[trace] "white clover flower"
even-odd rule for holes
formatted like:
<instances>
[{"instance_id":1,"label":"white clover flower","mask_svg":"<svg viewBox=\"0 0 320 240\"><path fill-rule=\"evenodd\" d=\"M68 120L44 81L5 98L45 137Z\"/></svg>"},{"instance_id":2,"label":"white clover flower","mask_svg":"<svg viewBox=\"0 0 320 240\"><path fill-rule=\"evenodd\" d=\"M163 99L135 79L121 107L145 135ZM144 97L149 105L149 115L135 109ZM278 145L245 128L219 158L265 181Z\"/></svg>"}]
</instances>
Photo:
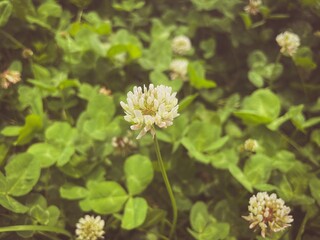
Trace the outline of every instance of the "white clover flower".
<instances>
[{"instance_id":1,"label":"white clover flower","mask_svg":"<svg viewBox=\"0 0 320 240\"><path fill-rule=\"evenodd\" d=\"M188 37L181 35L183 36L178 36L173 39L171 44L172 50L173 52L180 55L184 55L190 51L192 46L191 43L190 39Z\"/></svg>"},{"instance_id":2,"label":"white clover flower","mask_svg":"<svg viewBox=\"0 0 320 240\"><path fill-rule=\"evenodd\" d=\"M161 85L154 87L154 85L150 84L148 89L145 85L143 88L134 86L133 91L128 92L127 97L127 104L121 101L120 104L125 111L126 117L125 115L124 119L132 124L131 129L134 130L141 130L137 138L138 140L143 136L149 131L150 131L153 137L155 134L154 124L161 128L165 128L173 124L173 119L179 116L178 112L178 101L176 97L176 92L172 93L172 88L167 86Z\"/></svg>"},{"instance_id":3,"label":"white clover flower","mask_svg":"<svg viewBox=\"0 0 320 240\"><path fill-rule=\"evenodd\" d=\"M7 70L0 74L0 78L1 86L2 88L7 89L11 84L15 84L20 81L21 81L21 77L20 72L12 70Z\"/></svg>"},{"instance_id":4,"label":"white clover flower","mask_svg":"<svg viewBox=\"0 0 320 240\"><path fill-rule=\"evenodd\" d=\"M189 64L188 60L184 59L175 59L170 63L170 67L169 68L171 72L170 71L170 76L171 80L180 79L185 81L187 80L188 64Z\"/></svg>"},{"instance_id":5,"label":"white clover flower","mask_svg":"<svg viewBox=\"0 0 320 240\"><path fill-rule=\"evenodd\" d=\"M258 146L258 142L254 139L247 139L244 143L244 148L246 151L255 152L257 150Z\"/></svg>"},{"instance_id":6,"label":"white clover flower","mask_svg":"<svg viewBox=\"0 0 320 240\"><path fill-rule=\"evenodd\" d=\"M289 215L290 211L290 208L286 206L284 201L280 198L277 198L277 195L273 193L269 196L266 192L260 192L256 194L258 195L253 195L250 199L248 208L249 212L249 216L242 216L243 218L251 223L249 227L251 229L257 227L261 227L261 236L265 239L266 233L277 232L281 231L290 226L293 219L291 215Z\"/></svg>"},{"instance_id":7,"label":"white clover flower","mask_svg":"<svg viewBox=\"0 0 320 240\"><path fill-rule=\"evenodd\" d=\"M104 220L102 220L100 216L95 217L87 215L86 214L84 218L80 218L78 223L76 225L76 230L75 232L77 236L76 240L91 240L104 239L103 235L105 233L103 229L105 224Z\"/></svg>"},{"instance_id":8,"label":"white clover flower","mask_svg":"<svg viewBox=\"0 0 320 240\"><path fill-rule=\"evenodd\" d=\"M259 8L262 4L262 1L260 0L249 0L249 4L248 5L244 7L244 11L248 13L249 14L253 15L257 15L260 11Z\"/></svg>"},{"instance_id":9,"label":"white clover flower","mask_svg":"<svg viewBox=\"0 0 320 240\"><path fill-rule=\"evenodd\" d=\"M281 48L280 51L283 55L292 57L297 51L297 50L300 45L300 40L299 36L291 32L287 31L283 32L276 36L276 41Z\"/></svg>"}]
</instances>

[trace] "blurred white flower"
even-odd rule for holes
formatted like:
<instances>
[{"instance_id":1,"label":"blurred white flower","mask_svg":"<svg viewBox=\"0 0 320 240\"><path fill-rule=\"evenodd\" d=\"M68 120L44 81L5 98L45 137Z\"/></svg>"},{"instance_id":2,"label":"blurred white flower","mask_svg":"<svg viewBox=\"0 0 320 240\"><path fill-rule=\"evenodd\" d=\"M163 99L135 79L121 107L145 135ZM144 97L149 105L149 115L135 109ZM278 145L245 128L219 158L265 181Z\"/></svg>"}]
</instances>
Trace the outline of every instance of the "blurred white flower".
<instances>
[{"instance_id":1,"label":"blurred white flower","mask_svg":"<svg viewBox=\"0 0 320 240\"><path fill-rule=\"evenodd\" d=\"M21 81L21 77L20 72L12 70L7 70L0 74L0 83L2 88L7 89L11 84L15 84L20 81Z\"/></svg>"},{"instance_id":2,"label":"blurred white flower","mask_svg":"<svg viewBox=\"0 0 320 240\"><path fill-rule=\"evenodd\" d=\"M258 142L254 139L247 139L244 143L244 148L246 151L255 152L258 147Z\"/></svg>"},{"instance_id":3,"label":"blurred white flower","mask_svg":"<svg viewBox=\"0 0 320 240\"><path fill-rule=\"evenodd\" d=\"M134 150L137 146L136 142L132 140L132 132L127 131L129 132L124 136L113 137L111 141L112 146L115 148L115 154L122 155L124 156L128 154Z\"/></svg>"},{"instance_id":4,"label":"blurred white flower","mask_svg":"<svg viewBox=\"0 0 320 240\"><path fill-rule=\"evenodd\" d=\"M188 60L184 59L175 59L170 63L170 67L169 68L171 72L170 71L170 76L171 80L180 79L185 81L187 80L188 64L189 64Z\"/></svg>"},{"instance_id":5,"label":"blurred white flower","mask_svg":"<svg viewBox=\"0 0 320 240\"><path fill-rule=\"evenodd\" d=\"M277 195L273 193L269 196L266 192L260 192L256 194L258 195L253 195L250 199L248 208L249 212L249 216L242 216L243 218L251 223L249 227L251 229L257 227L261 227L261 236L265 239L266 233L277 232L281 231L290 226L293 219L291 215L289 215L290 211L290 208L286 206L284 201L280 198L277 198Z\"/></svg>"},{"instance_id":6,"label":"blurred white flower","mask_svg":"<svg viewBox=\"0 0 320 240\"><path fill-rule=\"evenodd\" d=\"M155 134L154 124L161 128L165 128L173 124L173 119L179 116L178 112L178 101L176 97L176 92L172 93L172 88L167 86L161 85L154 87L154 85L150 84L148 89L145 85L143 88L134 86L133 91L128 92L127 97L127 104L121 101L120 104L125 111L126 117L125 115L124 119L132 124L131 129L134 130L141 130L137 138L138 140L143 136L149 131L150 131L153 137Z\"/></svg>"},{"instance_id":7,"label":"blurred white flower","mask_svg":"<svg viewBox=\"0 0 320 240\"><path fill-rule=\"evenodd\" d=\"M184 55L190 51L192 46L189 38L185 36L177 36L172 40L172 44L171 44L173 52L180 55Z\"/></svg>"},{"instance_id":8,"label":"blurred white flower","mask_svg":"<svg viewBox=\"0 0 320 240\"><path fill-rule=\"evenodd\" d=\"M105 224L104 220L102 220L100 216L95 217L87 215L86 214L84 218L80 218L78 223L76 225L76 230L77 240L91 240L104 239L103 235L105 233L103 229Z\"/></svg>"},{"instance_id":9,"label":"blurred white flower","mask_svg":"<svg viewBox=\"0 0 320 240\"><path fill-rule=\"evenodd\" d=\"M283 32L276 36L276 41L281 48L280 51L283 55L292 57L297 51L297 50L300 45L300 40L299 36L291 32L287 31Z\"/></svg>"},{"instance_id":10,"label":"blurred white flower","mask_svg":"<svg viewBox=\"0 0 320 240\"><path fill-rule=\"evenodd\" d=\"M257 15L260 11L259 8L262 4L262 1L260 0L249 0L249 4L248 5L244 7L244 11L248 13L249 14L253 15Z\"/></svg>"},{"instance_id":11,"label":"blurred white flower","mask_svg":"<svg viewBox=\"0 0 320 240\"><path fill-rule=\"evenodd\" d=\"M111 90L106 88L107 87L102 87L99 89L99 93L103 95L109 96L113 93L112 92Z\"/></svg>"}]
</instances>

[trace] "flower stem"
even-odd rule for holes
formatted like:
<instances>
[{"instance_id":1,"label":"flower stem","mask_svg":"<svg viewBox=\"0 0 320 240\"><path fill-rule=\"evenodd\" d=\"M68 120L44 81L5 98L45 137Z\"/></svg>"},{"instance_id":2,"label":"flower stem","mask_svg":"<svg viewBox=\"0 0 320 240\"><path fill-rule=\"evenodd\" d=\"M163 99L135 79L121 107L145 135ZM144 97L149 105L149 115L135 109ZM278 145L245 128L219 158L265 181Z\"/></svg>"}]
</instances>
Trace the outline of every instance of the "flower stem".
<instances>
[{"instance_id":1,"label":"flower stem","mask_svg":"<svg viewBox=\"0 0 320 240\"><path fill-rule=\"evenodd\" d=\"M279 52L276 58L275 63L273 69L272 67L271 79L269 79L269 85L272 90L273 87L273 81L276 79L273 79L273 77L275 73L276 66L279 64L281 57L281 53Z\"/></svg>"},{"instance_id":2,"label":"flower stem","mask_svg":"<svg viewBox=\"0 0 320 240\"><path fill-rule=\"evenodd\" d=\"M3 35L18 47L21 48L26 48L24 45L11 35L8 33L0 29L0 33Z\"/></svg>"},{"instance_id":3,"label":"flower stem","mask_svg":"<svg viewBox=\"0 0 320 240\"><path fill-rule=\"evenodd\" d=\"M3 232L7 232L26 231L33 231L50 232L54 232L54 233L66 235L66 236L71 237L71 234L67 231L63 229L56 227L51 226L33 225L18 225L14 226L0 227L0 233Z\"/></svg>"},{"instance_id":4,"label":"flower stem","mask_svg":"<svg viewBox=\"0 0 320 240\"><path fill-rule=\"evenodd\" d=\"M155 149L158 160L158 162L163 179L170 198L171 203L173 212L173 220L170 232L169 238L170 240L172 236L175 231L176 226L177 222L177 215L178 217L176 201L166 172L159 147L158 141L155 133L154 137L154 141Z\"/></svg>"},{"instance_id":5,"label":"flower stem","mask_svg":"<svg viewBox=\"0 0 320 240\"><path fill-rule=\"evenodd\" d=\"M83 13L83 9L81 9L78 11L77 18L77 22L81 23L81 21Z\"/></svg>"}]
</instances>

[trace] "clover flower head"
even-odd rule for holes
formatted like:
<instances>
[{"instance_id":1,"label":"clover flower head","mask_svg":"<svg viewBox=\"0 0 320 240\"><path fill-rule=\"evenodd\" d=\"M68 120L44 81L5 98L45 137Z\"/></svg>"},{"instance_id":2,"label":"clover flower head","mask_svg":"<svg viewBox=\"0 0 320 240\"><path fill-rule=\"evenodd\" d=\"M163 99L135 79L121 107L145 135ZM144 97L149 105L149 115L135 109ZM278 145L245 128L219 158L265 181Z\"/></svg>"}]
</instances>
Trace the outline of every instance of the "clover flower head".
<instances>
[{"instance_id":1,"label":"clover flower head","mask_svg":"<svg viewBox=\"0 0 320 240\"><path fill-rule=\"evenodd\" d=\"M184 55L190 51L192 46L191 43L190 39L188 37L181 35L176 37L172 40L172 44L171 45L173 52L179 55Z\"/></svg>"},{"instance_id":2,"label":"clover flower head","mask_svg":"<svg viewBox=\"0 0 320 240\"><path fill-rule=\"evenodd\" d=\"M265 239L266 233L277 232L281 231L290 226L293 221L293 217L289 214L291 210L286 206L284 201L280 198L277 198L277 195L273 193L269 196L266 192L260 192L256 194L258 195L253 195L250 199L248 208L249 212L249 216L242 216L243 218L251 223L249 227L251 229L257 227L261 227L261 236Z\"/></svg>"},{"instance_id":3,"label":"clover flower head","mask_svg":"<svg viewBox=\"0 0 320 240\"><path fill-rule=\"evenodd\" d=\"M258 146L258 142L254 139L247 139L244 143L244 148L246 151L255 152L259 145Z\"/></svg>"},{"instance_id":4,"label":"clover flower head","mask_svg":"<svg viewBox=\"0 0 320 240\"><path fill-rule=\"evenodd\" d=\"M170 67L169 68L171 72L170 71L170 76L171 80L173 80L180 79L185 81L187 80L188 64L189 64L188 60L184 59L175 59L170 63Z\"/></svg>"},{"instance_id":5,"label":"clover flower head","mask_svg":"<svg viewBox=\"0 0 320 240\"><path fill-rule=\"evenodd\" d=\"M281 48L280 51L283 55L292 57L297 51L297 50L300 45L300 39L298 35L294 33L288 31L284 31L286 32L281 33L276 37L276 41Z\"/></svg>"},{"instance_id":6,"label":"clover flower head","mask_svg":"<svg viewBox=\"0 0 320 240\"><path fill-rule=\"evenodd\" d=\"M5 89L7 89L11 84L15 84L20 81L21 81L21 77L20 72L12 70L7 70L0 74L0 79L1 87Z\"/></svg>"},{"instance_id":7,"label":"clover flower head","mask_svg":"<svg viewBox=\"0 0 320 240\"><path fill-rule=\"evenodd\" d=\"M256 15L260 12L259 8L262 4L262 1L260 0L249 0L249 4L244 7L244 11L251 15Z\"/></svg>"},{"instance_id":8,"label":"clover flower head","mask_svg":"<svg viewBox=\"0 0 320 240\"><path fill-rule=\"evenodd\" d=\"M131 127L132 130L141 130L137 138L138 140L143 136L149 131L150 131L153 137L155 134L154 124L161 128L166 128L173 124L173 119L179 116L178 111L178 101L176 97L176 92L172 93L172 88L167 86L161 85L154 87L154 85L150 84L148 89L145 85L143 88L135 86L132 91L128 92L127 97L127 104L121 101L120 104L124 110L126 115L125 115L124 119L132 124Z\"/></svg>"},{"instance_id":9,"label":"clover flower head","mask_svg":"<svg viewBox=\"0 0 320 240\"><path fill-rule=\"evenodd\" d=\"M85 215L85 217L79 219L79 221L76 225L76 230L77 240L91 240L104 239L103 235L104 235L105 232L103 230L105 224L104 220L102 220L100 216L95 217L87 215Z\"/></svg>"}]
</instances>

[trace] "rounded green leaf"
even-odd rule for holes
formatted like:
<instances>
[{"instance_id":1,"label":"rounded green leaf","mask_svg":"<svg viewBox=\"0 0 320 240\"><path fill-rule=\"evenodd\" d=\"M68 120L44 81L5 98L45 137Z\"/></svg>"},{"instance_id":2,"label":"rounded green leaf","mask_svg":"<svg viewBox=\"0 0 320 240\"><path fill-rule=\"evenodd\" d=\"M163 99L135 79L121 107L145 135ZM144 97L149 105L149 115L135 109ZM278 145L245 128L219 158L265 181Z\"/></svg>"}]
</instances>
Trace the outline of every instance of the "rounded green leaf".
<instances>
[{"instance_id":1,"label":"rounded green leaf","mask_svg":"<svg viewBox=\"0 0 320 240\"><path fill-rule=\"evenodd\" d=\"M272 168L272 161L268 156L261 154L257 154L252 157L247 161L246 162L244 168L244 173L253 186L256 184L260 184L267 183L268 180L270 176Z\"/></svg>"},{"instance_id":2,"label":"rounded green leaf","mask_svg":"<svg viewBox=\"0 0 320 240\"><path fill-rule=\"evenodd\" d=\"M311 179L309 183L310 190L313 197L319 204L320 202L320 190L319 192L320 186L320 179L315 177Z\"/></svg>"},{"instance_id":3,"label":"rounded green leaf","mask_svg":"<svg viewBox=\"0 0 320 240\"><path fill-rule=\"evenodd\" d=\"M33 154L34 158L38 160L39 161L42 168L44 168L52 166L57 160L59 156L59 152L56 147L47 143L36 143L38 144L34 144L26 151L29 153Z\"/></svg>"},{"instance_id":4,"label":"rounded green leaf","mask_svg":"<svg viewBox=\"0 0 320 240\"><path fill-rule=\"evenodd\" d=\"M17 136L18 136L22 128L21 126L8 126L4 128L1 132L1 134L8 137Z\"/></svg>"},{"instance_id":5,"label":"rounded green leaf","mask_svg":"<svg viewBox=\"0 0 320 240\"><path fill-rule=\"evenodd\" d=\"M262 76L258 73L256 71L252 71L252 70L248 72L248 77L251 83L255 86L259 88L260 88L264 85L264 81Z\"/></svg>"},{"instance_id":6,"label":"rounded green leaf","mask_svg":"<svg viewBox=\"0 0 320 240\"><path fill-rule=\"evenodd\" d=\"M183 84L183 81L178 79L174 81L169 80L167 76L162 72L157 70L155 70L151 72L149 76L151 82L155 85L165 85L169 87L172 87L173 92L176 92L180 90Z\"/></svg>"},{"instance_id":7,"label":"rounded green leaf","mask_svg":"<svg viewBox=\"0 0 320 240\"><path fill-rule=\"evenodd\" d=\"M216 87L216 83L215 82L211 80L207 80L205 76L205 70L203 65L199 62L192 62L188 64L188 75L190 80L190 84L197 89L208 89Z\"/></svg>"},{"instance_id":8,"label":"rounded green leaf","mask_svg":"<svg viewBox=\"0 0 320 240\"><path fill-rule=\"evenodd\" d=\"M25 119L25 124L21 129L19 132L19 134L18 138L14 144L17 145L23 145L31 141L37 131L41 130L41 129L43 125L41 116L34 114L29 114Z\"/></svg>"},{"instance_id":9,"label":"rounded green leaf","mask_svg":"<svg viewBox=\"0 0 320 240\"><path fill-rule=\"evenodd\" d=\"M13 198L8 195L6 195L0 194L0 205L9 210L16 213L23 213L27 212L29 208L17 201Z\"/></svg>"},{"instance_id":10,"label":"rounded green leaf","mask_svg":"<svg viewBox=\"0 0 320 240\"><path fill-rule=\"evenodd\" d=\"M268 89L259 89L252 94L248 97L244 99L242 109L233 113L247 123L258 124L267 124L271 122L277 118L280 114L281 106L278 96Z\"/></svg>"},{"instance_id":11,"label":"rounded green leaf","mask_svg":"<svg viewBox=\"0 0 320 240\"><path fill-rule=\"evenodd\" d=\"M207 205L203 202L197 202L192 206L190 216L190 221L192 229L196 231L197 232L203 232L209 220L209 214L207 209Z\"/></svg>"},{"instance_id":12,"label":"rounded green leaf","mask_svg":"<svg viewBox=\"0 0 320 240\"><path fill-rule=\"evenodd\" d=\"M229 166L229 170L232 176L240 183L250 192L253 192L253 187L251 183L238 166L233 164L230 164Z\"/></svg>"},{"instance_id":13,"label":"rounded green leaf","mask_svg":"<svg viewBox=\"0 0 320 240\"><path fill-rule=\"evenodd\" d=\"M45 133L45 135L46 139L62 146L71 145L73 144L74 139L76 135L76 129L72 128L69 123L65 122L56 122L48 128L47 129Z\"/></svg>"},{"instance_id":14,"label":"rounded green leaf","mask_svg":"<svg viewBox=\"0 0 320 240\"><path fill-rule=\"evenodd\" d=\"M149 185L153 178L154 173L153 168L151 161L147 157L140 155L134 155L130 157L125 161L124 169L126 177L126 183L128 190L131 195L135 195L141 193Z\"/></svg>"},{"instance_id":15,"label":"rounded green leaf","mask_svg":"<svg viewBox=\"0 0 320 240\"><path fill-rule=\"evenodd\" d=\"M267 59L266 55L262 51L258 50L254 51L248 56L247 62L250 68L253 69L259 67L264 66L266 65L268 60Z\"/></svg>"},{"instance_id":16,"label":"rounded green leaf","mask_svg":"<svg viewBox=\"0 0 320 240\"><path fill-rule=\"evenodd\" d=\"M11 3L10 2L5 0L6 1L1 1L0 4L0 26L4 26L7 22L11 15L12 11L13 8Z\"/></svg>"},{"instance_id":17,"label":"rounded green leaf","mask_svg":"<svg viewBox=\"0 0 320 240\"><path fill-rule=\"evenodd\" d=\"M26 194L31 191L33 187L37 182L40 176L40 164L38 160L34 159L32 155L27 153L23 153L15 156L7 165L5 168L6 174L7 184L7 191L9 195L16 196L22 196Z\"/></svg>"},{"instance_id":18,"label":"rounded green leaf","mask_svg":"<svg viewBox=\"0 0 320 240\"><path fill-rule=\"evenodd\" d=\"M127 202L125 206L124 213L121 226L123 228L129 230L136 228L143 224L146 218L147 214L148 205L145 199L141 198L130 198Z\"/></svg>"},{"instance_id":19,"label":"rounded green leaf","mask_svg":"<svg viewBox=\"0 0 320 240\"><path fill-rule=\"evenodd\" d=\"M106 114L105 118L105 122L107 123L110 122L115 112L115 106L113 100L110 96L106 96L101 94L100 95L96 94L98 95L95 95L89 100L87 108L87 112L91 117L95 117L96 115L100 113L104 113Z\"/></svg>"},{"instance_id":20,"label":"rounded green leaf","mask_svg":"<svg viewBox=\"0 0 320 240\"><path fill-rule=\"evenodd\" d=\"M84 198L88 195L88 191L86 188L74 185L70 183L66 183L68 184L65 184L61 187L60 187L59 191L62 198L72 200L80 199Z\"/></svg>"},{"instance_id":21,"label":"rounded green leaf","mask_svg":"<svg viewBox=\"0 0 320 240\"><path fill-rule=\"evenodd\" d=\"M106 214L115 213L121 210L128 197L127 193L125 191L121 186L121 185L116 182L110 181L105 181L101 182L90 182L89 187L88 185L89 190L89 194L88 198L91 208L97 213L102 214Z\"/></svg>"}]
</instances>

